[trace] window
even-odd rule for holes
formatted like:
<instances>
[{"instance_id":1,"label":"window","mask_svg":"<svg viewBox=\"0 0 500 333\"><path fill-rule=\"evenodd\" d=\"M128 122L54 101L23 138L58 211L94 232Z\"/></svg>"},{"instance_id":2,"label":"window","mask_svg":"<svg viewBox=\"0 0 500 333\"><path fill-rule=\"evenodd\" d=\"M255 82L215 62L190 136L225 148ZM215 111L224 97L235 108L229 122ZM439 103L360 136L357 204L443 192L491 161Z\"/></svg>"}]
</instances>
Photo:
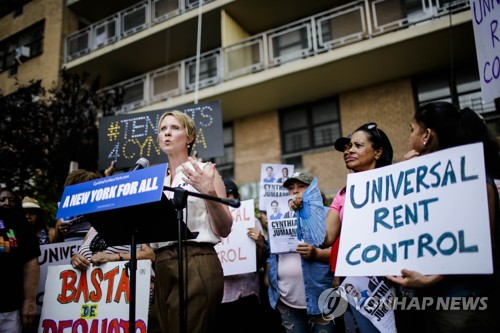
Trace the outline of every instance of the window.
<instances>
[{"instance_id":1,"label":"window","mask_svg":"<svg viewBox=\"0 0 500 333\"><path fill-rule=\"evenodd\" d=\"M11 69L15 69L21 63L43 53L44 25L44 20L29 27L24 30L1 41L0 42L0 72Z\"/></svg>"},{"instance_id":2,"label":"window","mask_svg":"<svg viewBox=\"0 0 500 333\"><path fill-rule=\"evenodd\" d=\"M218 59L217 54L211 54L207 56L200 59L199 70L199 87L204 87L216 83L218 79ZM193 61L186 63L186 86L187 90L191 90L195 89L196 79L196 60L194 59Z\"/></svg>"},{"instance_id":3,"label":"window","mask_svg":"<svg viewBox=\"0 0 500 333\"><path fill-rule=\"evenodd\" d=\"M336 138L340 137L339 111L337 96L336 97L289 108L280 111L280 115L282 139L282 155L283 163L293 164L299 169L302 165L302 153L306 151L332 146Z\"/></svg>"},{"instance_id":4,"label":"window","mask_svg":"<svg viewBox=\"0 0 500 333\"><path fill-rule=\"evenodd\" d=\"M500 112L496 110L494 102L488 103L484 103L481 97L480 79L476 66L468 66L455 72L455 84L450 83L449 72L447 71L427 73L414 78L414 85L417 96L418 104L439 100L452 102L451 93L452 89L456 89L460 108L468 107L472 109L483 117L492 135L500 136Z\"/></svg>"},{"instance_id":5,"label":"window","mask_svg":"<svg viewBox=\"0 0 500 333\"><path fill-rule=\"evenodd\" d=\"M277 62L283 62L301 57L307 54L311 50L309 25L303 25L296 27L290 28L284 31L275 33L269 37L272 49L273 60Z\"/></svg>"},{"instance_id":6,"label":"window","mask_svg":"<svg viewBox=\"0 0 500 333\"><path fill-rule=\"evenodd\" d=\"M214 158L210 160L217 165L217 169L223 179L234 179L234 145L233 124L229 123L224 125L223 131L224 149L224 156Z\"/></svg>"},{"instance_id":7,"label":"window","mask_svg":"<svg viewBox=\"0 0 500 333\"><path fill-rule=\"evenodd\" d=\"M10 0L11 1L0 1L0 18L1 18L7 15L12 12L13 12L13 16L16 17L22 14L23 12L23 6L33 0L18 0L14 1Z\"/></svg>"}]
</instances>

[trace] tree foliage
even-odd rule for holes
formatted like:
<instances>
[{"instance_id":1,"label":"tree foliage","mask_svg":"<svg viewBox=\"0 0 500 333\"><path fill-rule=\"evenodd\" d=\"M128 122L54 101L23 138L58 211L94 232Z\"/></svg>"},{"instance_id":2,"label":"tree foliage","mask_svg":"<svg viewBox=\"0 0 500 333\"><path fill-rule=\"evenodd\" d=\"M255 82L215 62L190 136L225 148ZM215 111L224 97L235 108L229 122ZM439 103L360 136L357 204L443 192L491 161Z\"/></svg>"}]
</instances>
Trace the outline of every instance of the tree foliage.
<instances>
[{"instance_id":1,"label":"tree foliage","mask_svg":"<svg viewBox=\"0 0 500 333\"><path fill-rule=\"evenodd\" d=\"M60 74L60 84L46 92L39 81L35 81L25 86L21 86L13 93L7 96L0 95L0 172L2 176L0 182L19 191L23 195L33 195L46 204L56 204L62 194L64 181L68 173L71 160L78 162L80 168L95 171L97 167L98 155L98 132L97 123L98 115L112 115L115 107L121 103L119 93L110 94L98 93L98 78L90 82L87 74L80 76L62 70Z\"/></svg>"}]
</instances>

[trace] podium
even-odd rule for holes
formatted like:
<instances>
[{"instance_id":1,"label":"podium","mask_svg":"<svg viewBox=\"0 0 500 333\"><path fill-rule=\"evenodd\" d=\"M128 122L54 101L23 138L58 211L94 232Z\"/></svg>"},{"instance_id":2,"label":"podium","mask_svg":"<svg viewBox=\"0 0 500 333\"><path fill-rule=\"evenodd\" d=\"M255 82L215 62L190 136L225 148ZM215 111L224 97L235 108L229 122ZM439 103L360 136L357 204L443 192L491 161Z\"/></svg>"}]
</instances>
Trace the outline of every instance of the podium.
<instances>
[{"instance_id":1,"label":"podium","mask_svg":"<svg viewBox=\"0 0 500 333\"><path fill-rule=\"evenodd\" d=\"M181 188L174 188L162 186L168 165L164 164L147 168L66 187L63 194L56 218L79 215L85 215L93 227L98 231L98 236L106 242L103 247L118 245L131 245L130 272L130 299L129 332L135 332L135 283L137 263L136 256L136 244L157 242L176 241L178 246L179 260L179 280L183 281L182 269L184 240L195 239L197 234L190 231L183 219L183 212L189 195L218 202L235 207L239 207L239 200L214 197L207 195L187 191ZM183 283L179 283L179 299L180 308L179 315L182 329L186 327L184 291ZM163 194L164 190L174 192L173 199L169 199Z\"/></svg>"},{"instance_id":2,"label":"podium","mask_svg":"<svg viewBox=\"0 0 500 333\"><path fill-rule=\"evenodd\" d=\"M178 212L173 203L162 194L160 201L153 202L103 211L85 214L86 217L91 224L98 232L98 236L105 241L106 246L126 245L130 244L131 248L129 264L130 272L130 277L129 332L135 332L136 290L136 272L137 268L136 249L136 244L171 241L187 240L196 238L197 234L191 232L183 221L178 219ZM181 301L181 305L185 302Z\"/></svg>"},{"instance_id":3,"label":"podium","mask_svg":"<svg viewBox=\"0 0 500 333\"><path fill-rule=\"evenodd\" d=\"M108 246L123 245L131 244L131 238L133 235L136 244L147 243L171 241L177 241L179 234L183 236L182 239L192 239L197 238L189 230L185 223L180 224L180 230L179 230L176 211L171 201L162 194L161 200L159 201L98 212L85 214L86 217L99 234L105 241Z\"/></svg>"}]
</instances>

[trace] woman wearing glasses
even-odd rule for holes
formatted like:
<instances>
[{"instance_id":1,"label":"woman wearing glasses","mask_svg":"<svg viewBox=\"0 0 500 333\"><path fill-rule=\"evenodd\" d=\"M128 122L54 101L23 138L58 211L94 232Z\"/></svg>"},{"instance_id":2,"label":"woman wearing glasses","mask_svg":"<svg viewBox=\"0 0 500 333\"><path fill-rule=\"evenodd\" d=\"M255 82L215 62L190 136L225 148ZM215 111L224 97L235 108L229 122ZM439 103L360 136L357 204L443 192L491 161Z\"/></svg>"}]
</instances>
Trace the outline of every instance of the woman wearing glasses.
<instances>
[{"instance_id":1,"label":"woman wearing glasses","mask_svg":"<svg viewBox=\"0 0 500 333\"><path fill-rule=\"evenodd\" d=\"M337 151L343 152L346 167L353 172L361 172L385 166L392 164L393 152L392 146L387 136L382 130L378 128L376 123L368 123L361 126L348 136L337 139L334 145ZM327 217L326 224L326 234L323 246L328 247L332 246L330 260L331 270L335 272L337 257L339 248L340 232L343 217L346 189L345 187L337 193L330 207ZM378 332L371 322L355 309L352 310L353 314L359 328L362 333L369 332Z\"/></svg>"},{"instance_id":2,"label":"woman wearing glasses","mask_svg":"<svg viewBox=\"0 0 500 333\"><path fill-rule=\"evenodd\" d=\"M422 295L434 297L487 297L487 308L482 311L472 311L458 310L450 311L433 309L425 312L425 331L452 332L498 332L500 328L498 319L493 317L499 313L499 288L500 284L498 243L495 247L495 241L499 236L500 220L499 197L493 178L500 178L500 161L498 153L498 145L489 137L487 128L482 119L473 111L467 108L462 110L448 102L431 102L421 106L417 109L411 124L411 133L409 138L410 152L405 155L405 159L427 154L448 148L470 143L483 142L486 172L488 204L492 244L494 275L455 275L451 276L435 275L423 275L415 271L403 269L401 277L387 276L391 281L406 288L414 288L418 295ZM413 324L409 330L416 328ZM473 195L471 192L463 195Z\"/></svg>"}]
</instances>

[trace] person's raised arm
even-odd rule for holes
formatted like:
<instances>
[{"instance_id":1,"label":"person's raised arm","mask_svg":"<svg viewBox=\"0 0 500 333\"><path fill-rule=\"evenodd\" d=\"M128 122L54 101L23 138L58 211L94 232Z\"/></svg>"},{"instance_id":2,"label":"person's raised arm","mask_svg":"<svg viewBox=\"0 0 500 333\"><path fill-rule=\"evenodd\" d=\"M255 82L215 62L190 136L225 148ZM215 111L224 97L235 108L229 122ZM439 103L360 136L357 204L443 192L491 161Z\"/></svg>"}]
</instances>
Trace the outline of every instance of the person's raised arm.
<instances>
[{"instance_id":1,"label":"person's raised arm","mask_svg":"<svg viewBox=\"0 0 500 333\"><path fill-rule=\"evenodd\" d=\"M323 248L327 248L333 245L339 236L340 235L341 223L340 217L338 212L332 209L331 208L328 212L326 219L326 230L325 239L322 246Z\"/></svg>"}]
</instances>

